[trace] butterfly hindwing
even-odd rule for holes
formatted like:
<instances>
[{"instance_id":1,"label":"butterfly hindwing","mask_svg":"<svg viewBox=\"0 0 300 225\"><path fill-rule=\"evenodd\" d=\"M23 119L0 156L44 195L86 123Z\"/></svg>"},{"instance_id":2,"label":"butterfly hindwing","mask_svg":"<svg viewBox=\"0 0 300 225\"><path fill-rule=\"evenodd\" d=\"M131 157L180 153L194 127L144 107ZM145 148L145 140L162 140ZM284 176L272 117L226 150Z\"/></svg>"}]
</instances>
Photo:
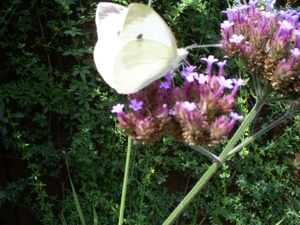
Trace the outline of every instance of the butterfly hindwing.
<instances>
[{"instance_id":1,"label":"butterfly hindwing","mask_svg":"<svg viewBox=\"0 0 300 225\"><path fill-rule=\"evenodd\" d=\"M114 66L114 82L116 85L116 90L120 93L127 94L136 92L140 90L159 78L163 76L172 69L172 60L175 56L173 50L166 45L156 41L150 40L139 39L138 41L133 41L124 46L117 56Z\"/></svg>"}]
</instances>

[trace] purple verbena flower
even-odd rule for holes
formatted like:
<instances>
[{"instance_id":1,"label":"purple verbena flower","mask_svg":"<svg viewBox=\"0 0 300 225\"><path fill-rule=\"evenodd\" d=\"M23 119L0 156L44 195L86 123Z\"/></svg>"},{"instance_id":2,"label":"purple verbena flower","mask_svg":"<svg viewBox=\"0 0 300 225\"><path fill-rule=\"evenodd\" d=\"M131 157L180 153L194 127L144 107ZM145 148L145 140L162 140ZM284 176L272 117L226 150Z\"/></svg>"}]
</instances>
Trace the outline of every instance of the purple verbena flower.
<instances>
[{"instance_id":1,"label":"purple verbena flower","mask_svg":"<svg viewBox=\"0 0 300 225\"><path fill-rule=\"evenodd\" d=\"M300 57L300 53L299 48L293 48L295 49L291 49L290 52L291 52L293 57L292 58L290 65L290 67L293 67L298 57L299 55Z\"/></svg>"},{"instance_id":2,"label":"purple verbena flower","mask_svg":"<svg viewBox=\"0 0 300 225\"><path fill-rule=\"evenodd\" d=\"M221 86L231 89L233 87L232 84L232 79L225 79L225 77L223 76L219 77L217 79L220 85Z\"/></svg>"},{"instance_id":3,"label":"purple verbena flower","mask_svg":"<svg viewBox=\"0 0 300 225\"><path fill-rule=\"evenodd\" d=\"M181 75L185 77L188 82L193 82L195 77L196 75L197 77L197 73L192 71L197 67L192 66L188 66L190 67L186 67L182 72L181 70Z\"/></svg>"},{"instance_id":4,"label":"purple verbena flower","mask_svg":"<svg viewBox=\"0 0 300 225\"><path fill-rule=\"evenodd\" d=\"M190 112L194 110L194 108L195 110L197 106L196 105L194 102L190 102L186 101L182 103L182 107L188 111L190 111Z\"/></svg>"},{"instance_id":5,"label":"purple verbena flower","mask_svg":"<svg viewBox=\"0 0 300 225\"><path fill-rule=\"evenodd\" d=\"M221 28L225 30L226 36L226 40L229 40L230 35L229 32L230 26L231 28L234 24L234 22L231 22L227 20L226 20L222 23L221 24Z\"/></svg>"},{"instance_id":6,"label":"purple verbena flower","mask_svg":"<svg viewBox=\"0 0 300 225\"><path fill-rule=\"evenodd\" d=\"M200 59L207 62L207 68L206 72L209 78L213 75L212 74L211 72L213 63L218 61L218 59L216 59L213 55L209 55L208 58L202 58Z\"/></svg>"},{"instance_id":7,"label":"purple verbena flower","mask_svg":"<svg viewBox=\"0 0 300 225\"><path fill-rule=\"evenodd\" d=\"M136 99L132 99L134 100L131 100L131 104L128 106L135 111L137 111L141 109L142 109L143 102L141 101L138 102Z\"/></svg>"},{"instance_id":8,"label":"purple verbena flower","mask_svg":"<svg viewBox=\"0 0 300 225\"><path fill-rule=\"evenodd\" d=\"M263 18L262 24L261 26L261 30L264 30L268 23L268 19L272 17L273 16L275 15L271 12L262 11L261 14Z\"/></svg>"},{"instance_id":9,"label":"purple verbena flower","mask_svg":"<svg viewBox=\"0 0 300 225\"><path fill-rule=\"evenodd\" d=\"M170 72L168 73L164 76L165 79L170 82L173 76Z\"/></svg>"},{"instance_id":10,"label":"purple verbena flower","mask_svg":"<svg viewBox=\"0 0 300 225\"><path fill-rule=\"evenodd\" d=\"M218 90L215 94L215 97L218 98L222 93L224 89L225 88L229 88L229 89L233 88L232 84L232 80L231 79L227 79L227 81L222 75L221 77L217 77L217 79L219 83L219 85L220 85Z\"/></svg>"},{"instance_id":11,"label":"purple verbena flower","mask_svg":"<svg viewBox=\"0 0 300 225\"><path fill-rule=\"evenodd\" d=\"M229 134L229 130L226 126L230 123L228 117L235 104L234 98L229 93L223 93L223 88L233 88L232 79L225 79L223 75L225 60L218 63L219 71L218 75L212 75L212 65L219 60L211 55L206 58L202 58L207 64L206 74L198 73L195 66L190 66L185 68L182 74L186 78L184 86L175 87L171 79L171 74L163 78L163 81L158 80L152 83L143 90L133 94L128 95L129 112L123 112L124 105L119 104L113 107L112 112L118 113L119 128L123 130L128 135L134 139L134 143L147 143L152 144L159 140L164 136L167 135L178 141L186 142L190 145L196 145L200 144L211 147L216 145ZM236 83L241 84L238 80Z\"/></svg>"},{"instance_id":12,"label":"purple verbena flower","mask_svg":"<svg viewBox=\"0 0 300 225\"><path fill-rule=\"evenodd\" d=\"M300 46L300 31L298 30L294 30L293 33L295 36L295 42L294 46L295 48L299 48Z\"/></svg>"},{"instance_id":13,"label":"purple verbena flower","mask_svg":"<svg viewBox=\"0 0 300 225\"><path fill-rule=\"evenodd\" d=\"M220 41L224 53L229 57L237 57L249 73L255 74L264 83L270 84L275 91L281 94L286 93L300 92L300 80L299 76L300 68L300 62L298 59L298 49L300 49L300 24L299 19L300 13L296 10L281 10L279 11L271 10L271 2L267 2L265 11L260 10L255 4L259 1L250 0L249 3L249 9L241 8L237 8L233 11L229 10L225 12L230 15L231 18L221 24L221 34L224 39ZM236 90L233 90L232 94L235 95ZM235 26L230 26L233 22Z\"/></svg>"},{"instance_id":14,"label":"purple verbena flower","mask_svg":"<svg viewBox=\"0 0 300 225\"><path fill-rule=\"evenodd\" d=\"M247 5L241 5L234 8L237 10L237 19L238 23L242 23L244 21L242 15L243 10L247 9L248 8L250 7Z\"/></svg>"},{"instance_id":15,"label":"purple verbena flower","mask_svg":"<svg viewBox=\"0 0 300 225\"><path fill-rule=\"evenodd\" d=\"M204 94L203 93L204 91L204 87L207 82L208 82L209 78L208 76L201 73L202 74L197 74L199 75L195 76L196 81L197 79L200 86L199 89L200 89L200 93Z\"/></svg>"},{"instance_id":16,"label":"purple verbena flower","mask_svg":"<svg viewBox=\"0 0 300 225\"><path fill-rule=\"evenodd\" d=\"M227 8L227 10L225 11L221 11L222 13L226 13L228 18L229 22L233 22L235 17L235 15L237 11L235 8Z\"/></svg>"},{"instance_id":17,"label":"purple verbena flower","mask_svg":"<svg viewBox=\"0 0 300 225\"><path fill-rule=\"evenodd\" d=\"M233 83L235 84L233 89L230 95L232 97L234 97L239 87L245 85L244 82L244 80L240 78L238 80L234 79L232 79Z\"/></svg>"},{"instance_id":18,"label":"purple verbena flower","mask_svg":"<svg viewBox=\"0 0 300 225\"><path fill-rule=\"evenodd\" d=\"M231 39L230 37L229 40L231 43L236 43L237 45L237 46L241 52L244 52L243 47L242 49L241 41L244 40L245 37L242 35L233 34Z\"/></svg>"},{"instance_id":19,"label":"purple verbena flower","mask_svg":"<svg viewBox=\"0 0 300 225\"><path fill-rule=\"evenodd\" d=\"M170 85L171 85L169 81L164 81L162 82L161 82L159 87L166 90L169 89L170 89Z\"/></svg>"},{"instance_id":20,"label":"purple verbena flower","mask_svg":"<svg viewBox=\"0 0 300 225\"><path fill-rule=\"evenodd\" d=\"M204 73L199 73L201 74L197 74L199 75L194 78L197 80L198 80L199 84L205 84L208 80L209 79L207 75L202 74Z\"/></svg>"},{"instance_id":21,"label":"purple verbena flower","mask_svg":"<svg viewBox=\"0 0 300 225\"><path fill-rule=\"evenodd\" d=\"M228 129L228 130L232 128L234 124L237 120L242 120L243 118L243 116L239 116L237 113L231 112L230 115L232 118L228 125L227 124L226 129Z\"/></svg>"},{"instance_id":22,"label":"purple verbena flower","mask_svg":"<svg viewBox=\"0 0 300 225\"><path fill-rule=\"evenodd\" d=\"M114 105L111 111L113 113L118 113L118 114L122 112L123 112L124 104L116 104L118 105Z\"/></svg>"},{"instance_id":23,"label":"purple verbena flower","mask_svg":"<svg viewBox=\"0 0 300 225\"><path fill-rule=\"evenodd\" d=\"M219 77L223 76L224 67L227 62L227 60L222 61L224 62L218 62L217 64L219 68L219 71L218 75Z\"/></svg>"},{"instance_id":24,"label":"purple verbena flower","mask_svg":"<svg viewBox=\"0 0 300 225\"><path fill-rule=\"evenodd\" d=\"M266 4L266 10L268 13L273 6L273 2L271 1L267 1Z\"/></svg>"},{"instance_id":25,"label":"purple verbena flower","mask_svg":"<svg viewBox=\"0 0 300 225\"><path fill-rule=\"evenodd\" d=\"M111 111L113 113L117 113L118 115L118 120L121 122L126 122L126 116L124 112L123 113L124 104L118 104L114 106L113 107Z\"/></svg>"},{"instance_id":26,"label":"purple verbena flower","mask_svg":"<svg viewBox=\"0 0 300 225\"><path fill-rule=\"evenodd\" d=\"M284 21L278 21L278 24L280 24L280 29L278 35L280 37L285 41L289 38L290 32L293 28L293 25L289 22L286 20L282 20Z\"/></svg>"},{"instance_id":27,"label":"purple verbena flower","mask_svg":"<svg viewBox=\"0 0 300 225\"><path fill-rule=\"evenodd\" d=\"M249 2L250 12L251 10L251 15L254 16L256 11L256 7L255 6L258 1L259 0L252 1L254 0L250 0Z\"/></svg>"}]
</instances>

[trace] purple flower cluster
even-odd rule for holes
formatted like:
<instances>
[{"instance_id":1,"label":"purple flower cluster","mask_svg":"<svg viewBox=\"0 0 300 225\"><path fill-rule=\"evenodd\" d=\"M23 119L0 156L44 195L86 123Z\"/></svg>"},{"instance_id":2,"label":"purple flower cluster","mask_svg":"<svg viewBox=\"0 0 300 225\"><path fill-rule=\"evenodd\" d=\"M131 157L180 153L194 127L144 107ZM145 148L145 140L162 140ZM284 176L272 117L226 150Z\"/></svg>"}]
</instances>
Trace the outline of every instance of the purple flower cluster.
<instances>
[{"instance_id":1,"label":"purple flower cluster","mask_svg":"<svg viewBox=\"0 0 300 225\"><path fill-rule=\"evenodd\" d=\"M220 141L226 137L236 121L244 118L234 113L232 109L236 103L234 98L240 85L244 85L243 79L226 79L223 75L223 68L226 61L217 63L219 70L218 75L213 75L212 68L214 63L219 60L210 55L208 58L202 58L207 64L206 74L198 73L194 71L196 67L190 66L185 68L181 73L184 80L182 87L173 87L171 74L166 75L162 81L158 80L151 84L143 90L133 94L128 95L128 104L130 109L127 113L123 111L125 105L119 104L113 107L112 112L118 114L119 128L135 140L135 143L144 143L153 144L158 141L165 135L167 135L178 141L186 142L190 145L195 145L200 144L209 147L217 145Z\"/></svg>"},{"instance_id":2,"label":"purple flower cluster","mask_svg":"<svg viewBox=\"0 0 300 225\"><path fill-rule=\"evenodd\" d=\"M266 4L265 11L256 8L257 1L250 0L248 5L244 5L223 11L227 15L228 19L221 24L221 34L223 38L221 41L222 49L226 55L230 57L234 56L239 58L243 63L248 71L256 73L262 81L271 85L276 92L286 94L300 93L300 39L300 33L299 12L295 10L290 10L270 11L270 2Z\"/></svg>"}]
</instances>

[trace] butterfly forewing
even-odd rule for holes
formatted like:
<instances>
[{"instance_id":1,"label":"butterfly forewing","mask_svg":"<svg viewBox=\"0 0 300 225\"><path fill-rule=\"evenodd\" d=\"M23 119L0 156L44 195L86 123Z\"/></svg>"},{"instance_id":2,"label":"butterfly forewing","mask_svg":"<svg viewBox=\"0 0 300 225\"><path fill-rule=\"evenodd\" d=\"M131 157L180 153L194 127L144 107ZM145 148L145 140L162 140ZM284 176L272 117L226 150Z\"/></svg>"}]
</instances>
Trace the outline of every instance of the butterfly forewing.
<instances>
[{"instance_id":1,"label":"butterfly forewing","mask_svg":"<svg viewBox=\"0 0 300 225\"><path fill-rule=\"evenodd\" d=\"M115 88L114 80L113 67L116 57L121 48L120 39L120 32L123 26L123 25L127 11L127 8L117 4L109 3L99 3L97 8L96 15L96 22L98 38L94 51L94 60L98 71L107 84L108 84L113 88Z\"/></svg>"},{"instance_id":2,"label":"butterfly forewing","mask_svg":"<svg viewBox=\"0 0 300 225\"><path fill-rule=\"evenodd\" d=\"M152 40L159 42L167 46L173 50L175 55L177 49L177 45L174 37L170 29L163 19L151 8L142 4L134 3L129 6L128 10L122 31L121 36L121 41L124 45L132 41L135 41L139 39Z\"/></svg>"},{"instance_id":3,"label":"butterfly forewing","mask_svg":"<svg viewBox=\"0 0 300 225\"><path fill-rule=\"evenodd\" d=\"M110 3L99 3L97 7L96 16L96 22L97 30L99 29L101 25L109 25L110 23L111 27L117 21L115 20L120 20L120 15L125 12L127 12L127 8L118 4ZM118 28L121 29L125 18L124 16L120 27Z\"/></svg>"}]
</instances>

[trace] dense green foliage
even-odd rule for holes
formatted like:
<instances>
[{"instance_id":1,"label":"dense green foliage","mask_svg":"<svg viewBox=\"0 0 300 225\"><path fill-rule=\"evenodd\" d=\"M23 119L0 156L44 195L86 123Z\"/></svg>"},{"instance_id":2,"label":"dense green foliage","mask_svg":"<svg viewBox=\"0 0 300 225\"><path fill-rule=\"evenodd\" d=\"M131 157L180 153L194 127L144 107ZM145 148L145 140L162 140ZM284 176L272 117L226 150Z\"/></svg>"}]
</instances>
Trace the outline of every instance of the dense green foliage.
<instances>
[{"instance_id":1,"label":"dense green foliage","mask_svg":"<svg viewBox=\"0 0 300 225\"><path fill-rule=\"evenodd\" d=\"M117 224L126 152L127 139L116 127L116 121L110 112L112 106L118 102L125 102L125 97L118 95L104 83L95 68L92 56L93 47L97 39L94 21L96 1L56 0L28 1L8 0L1 3L0 16L0 47L1 51L0 72L0 128L3 147L25 162L30 170L30 176L8 181L5 185L0 186L0 206L5 203L28 208L42 224L49 225L61 224L62 214L68 224L80 224L66 170L66 159L70 167L71 177L75 186L87 224L91 224L94 205L98 216L99 224ZM286 124L252 144L225 164L184 212L178 224L199 224L201 220L213 224L274 224L287 215L284 224L299 224L299 219L287 213L300 211L300 188L298 184L299 166L295 160L294 153L299 151L300 117L294 117ZM161 224L186 193L208 168L210 160L182 144L173 142L167 138L153 146L134 145L125 214L126 224ZM217 43L219 39L219 26L222 16L220 11L227 7L226 1L153 1L153 6L170 25L176 36L180 47L196 43L205 44ZM285 110L285 105L277 104L263 108L263 112L254 124L254 129L259 129ZM244 88L238 100L240 113L245 115L252 105L250 91ZM198 64L199 58L211 54L211 49L192 50L189 58L190 62ZM50 176L61 186L61 194L50 191L55 184L44 181ZM227 72L229 77L236 75L236 70L233 65ZM213 49L215 55L222 56ZM213 152L219 153L221 147ZM129 4L125 0L120 3Z\"/></svg>"}]
</instances>

